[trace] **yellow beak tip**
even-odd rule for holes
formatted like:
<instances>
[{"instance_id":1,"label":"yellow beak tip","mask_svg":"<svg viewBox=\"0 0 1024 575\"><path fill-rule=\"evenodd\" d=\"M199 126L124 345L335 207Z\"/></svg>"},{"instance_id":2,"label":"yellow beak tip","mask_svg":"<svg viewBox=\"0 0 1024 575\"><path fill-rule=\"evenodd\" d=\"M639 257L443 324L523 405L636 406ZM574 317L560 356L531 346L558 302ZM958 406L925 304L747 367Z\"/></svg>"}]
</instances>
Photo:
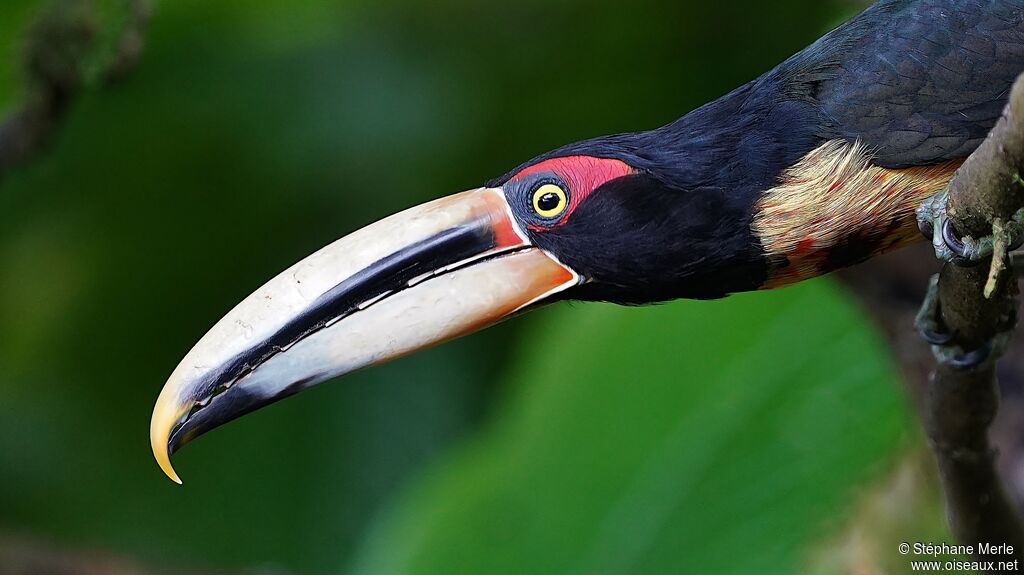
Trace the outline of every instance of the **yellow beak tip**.
<instances>
[{"instance_id":1,"label":"yellow beak tip","mask_svg":"<svg viewBox=\"0 0 1024 575\"><path fill-rule=\"evenodd\" d=\"M173 422L178 421L187 409L186 407L177 407L173 402L166 400L167 389L165 388L154 410L150 428L150 434L152 453L162 471L173 481L178 484L183 483L171 464L168 449L169 437Z\"/></svg>"},{"instance_id":2,"label":"yellow beak tip","mask_svg":"<svg viewBox=\"0 0 1024 575\"><path fill-rule=\"evenodd\" d=\"M184 483L182 481L175 471L169 463L161 463L161 468L166 475L174 482L180 485Z\"/></svg>"},{"instance_id":3,"label":"yellow beak tip","mask_svg":"<svg viewBox=\"0 0 1024 575\"><path fill-rule=\"evenodd\" d=\"M174 482L180 485L182 481L171 464L169 456L166 447L166 442L159 446L154 442L153 449L153 454L161 470Z\"/></svg>"}]
</instances>

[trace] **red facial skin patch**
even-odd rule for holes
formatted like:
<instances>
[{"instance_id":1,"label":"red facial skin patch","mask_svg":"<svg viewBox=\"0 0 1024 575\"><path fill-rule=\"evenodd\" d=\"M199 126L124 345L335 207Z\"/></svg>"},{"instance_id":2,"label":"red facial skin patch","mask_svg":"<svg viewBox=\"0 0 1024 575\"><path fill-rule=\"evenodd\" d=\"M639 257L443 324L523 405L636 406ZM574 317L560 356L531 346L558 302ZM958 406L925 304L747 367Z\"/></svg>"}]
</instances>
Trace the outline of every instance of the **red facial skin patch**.
<instances>
[{"instance_id":1,"label":"red facial skin patch","mask_svg":"<svg viewBox=\"0 0 1024 575\"><path fill-rule=\"evenodd\" d=\"M565 223L578 205L597 188L610 181L637 172L631 166L619 160L586 156L567 156L547 160L527 167L512 177L509 181L517 181L535 174L552 173L559 177L569 188L569 205L560 219L549 227L557 226ZM530 224L530 229L543 229Z\"/></svg>"}]
</instances>

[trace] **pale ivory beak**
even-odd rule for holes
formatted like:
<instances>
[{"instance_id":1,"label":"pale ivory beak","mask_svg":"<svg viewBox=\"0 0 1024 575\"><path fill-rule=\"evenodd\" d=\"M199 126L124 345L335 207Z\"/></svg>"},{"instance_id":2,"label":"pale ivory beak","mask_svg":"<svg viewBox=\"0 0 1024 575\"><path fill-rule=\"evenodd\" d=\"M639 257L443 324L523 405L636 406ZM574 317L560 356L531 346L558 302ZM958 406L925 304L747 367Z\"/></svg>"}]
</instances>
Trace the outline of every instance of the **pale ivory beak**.
<instances>
[{"instance_id":1,"label":"pale ivory beak","mask_svg":"<svg viewBox=\"0 0 1024 575\"><path fill-rule=\"evenodd\" d=\"M436 200L381 220L325 247L275 277L235 307L194 346L169 377L155 405L150 428L152 450L161 468L172 480L181 483L169 461L170 454L194 438L226 422L329 379L482 329L579 282L578 275L542 250L532 246L515 221L501 189L483 188Z\"/></svg>"}]
</instances>

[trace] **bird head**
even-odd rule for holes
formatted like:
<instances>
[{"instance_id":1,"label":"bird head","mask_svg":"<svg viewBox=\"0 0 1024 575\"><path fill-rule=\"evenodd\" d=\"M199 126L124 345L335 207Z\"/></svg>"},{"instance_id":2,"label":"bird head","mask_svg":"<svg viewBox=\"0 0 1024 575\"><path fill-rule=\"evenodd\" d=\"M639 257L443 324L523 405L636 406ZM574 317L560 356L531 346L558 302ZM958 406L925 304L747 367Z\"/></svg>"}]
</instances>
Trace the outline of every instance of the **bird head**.
<instances>
[{"instance_id":1,"label":"bird head","mask_svg":"<svg viewBox=\"0 0 1024 575\"><path fill-rule=\"evenodd\" d=\"M749 237L749 205L730 205L726 195L682 189L631 150L611 150L605 141L546 154L477 189L435 200L378 221L319 250L278 275L232 309L188 353L169 377L156 403L151 422L151 447L163 471L178 481L168 457L181 446L217 426L317 384L487 327L508 317L560 299L603 300L636 305L680 297L716 297L756 286L763 266Z\"/></svg>"}]
</instances>

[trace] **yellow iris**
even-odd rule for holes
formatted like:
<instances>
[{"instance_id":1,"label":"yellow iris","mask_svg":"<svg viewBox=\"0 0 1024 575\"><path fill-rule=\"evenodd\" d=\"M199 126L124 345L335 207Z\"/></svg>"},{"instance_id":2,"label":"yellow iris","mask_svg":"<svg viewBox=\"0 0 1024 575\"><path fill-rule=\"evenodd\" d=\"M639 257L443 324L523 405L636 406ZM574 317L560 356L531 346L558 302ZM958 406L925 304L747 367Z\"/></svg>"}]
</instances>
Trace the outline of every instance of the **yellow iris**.
<instances>
[{"instance_id":1,"label":"yellow iris","mask_svg":"<svg viewBox=\"0 0 1024 575\"><path fill-rule=\"evenodd\" d=\"M549 183L541 186L534 191L532 201L535 212L542 217L547 218L553 218L563 213L568 205L568 200L566 192L560 187L554 184Z\"/></svg>"}]
</instances>

